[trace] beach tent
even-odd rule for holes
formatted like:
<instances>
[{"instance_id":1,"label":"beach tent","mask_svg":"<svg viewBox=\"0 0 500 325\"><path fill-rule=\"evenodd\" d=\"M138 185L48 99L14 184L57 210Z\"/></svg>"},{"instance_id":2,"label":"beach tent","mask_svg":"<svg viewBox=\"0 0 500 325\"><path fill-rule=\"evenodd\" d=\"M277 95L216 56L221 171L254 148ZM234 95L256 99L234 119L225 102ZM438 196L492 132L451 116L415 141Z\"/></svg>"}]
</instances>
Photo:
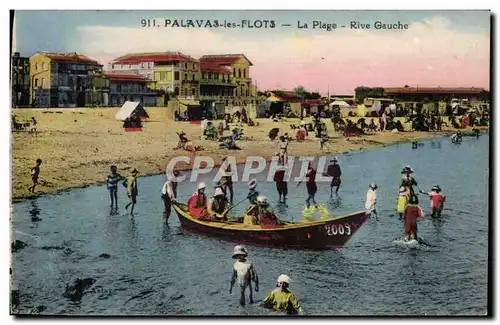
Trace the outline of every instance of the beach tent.
<instances>
[{"instance_id":1,"label":"beach tent","mask_svg":"<svg viewBox=\"0 0 500 325\"><path fill-rule=\"evenodd\" d=\"M141 106L140 102L136 102L126 101L117 113L116 112L115 118L120 121L124 121L134 115L138 116L143 120L149 118L149 116L142 105Z\"/></svg>"},{"instance_id":2,"label":"beach tent","mask_svg":"<svg viewBox=\"0 0 500 325\"><path fill-rule=\"evenodd\" d=\"M369 107L363 104L359 104L357 107L357 115L360 117L365 117L367 113L370 113L374 111L377 111L377 105L372 105L374 106Z\"/></svg>"},{"instance_id":3,"label":"beach tent","mask_svg":"<svg viewBox=\"0 0 500 325\"><path fill-rule=\"evenodd\" d=\"M343 100L335 100L334 102L330 103L330 107L332 107L336 105L340 108L351 108L351 105L350 105L346 102Z\"/></svg>"}]
</instances>

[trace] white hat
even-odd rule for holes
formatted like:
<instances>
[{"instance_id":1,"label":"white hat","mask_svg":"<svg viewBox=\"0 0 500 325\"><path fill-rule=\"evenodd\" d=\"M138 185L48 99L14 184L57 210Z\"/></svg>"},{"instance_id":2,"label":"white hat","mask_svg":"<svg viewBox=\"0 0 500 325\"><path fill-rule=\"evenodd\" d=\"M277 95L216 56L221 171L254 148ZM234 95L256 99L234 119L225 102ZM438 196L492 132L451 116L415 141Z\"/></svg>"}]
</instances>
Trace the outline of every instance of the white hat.
<instances>
[{"instance_id":1,"label":"white hat","mask_svg":"<svg viewBox=\"0 0 500 325\"><path fill-rule=\"evenodd\" d=\"M206 187L205 183L204 182L200 182L198 185L198 190L203 189L207 188Z\"/></svg>"},{"instance_id":2,"label":"white hat","mask_svg":"<svg viewBox=\"0 0 500 325\"><path fill-rule=\"evenodd\" d=\"M338 158L336 157L332 157L334 158L330 161L335 162L339 161L338 160Z\"/></svg>"},{"instance_id":3,"label":"white hat","mask_svg":"<svg viewBox=\"0 0 500 325\"><path fill-rule=\"evenodd\" d=\"M406 190L407 189L403 186L402 185L399 189L400 192L402 192Z\"/></svg>"},{"instance_id":4,"label":"white hat","mask_svg":"<svg viewBox=\"0 0 500 325\"><path fill-rule=\"evenodd\" d=\"M370 183L370 188L375 189L379 188L378 187L377 184L373 183L371 185Z\"/></svg>"},{"instance_id":5,"label":"white hat","mask_svg":"<svg viewBox=\"0 0 500 325\"><path fill-rule=\"evenodd\" d=\"M218 186L215 190L215 192L214 196L224 196L224 194L223 190L219 187Z\"/></svg>"},{"instance_id":6,"label":"white hat","mask_svg":"<svg viewBox=\"0 0 500 325\"><path fill-rule=\"evenodd\" d=\"M248 253L246 248L242 245L238 245L234 247L233 254L232 258L236 258L236 256L241 255L246 256L244 257L248 256Z\"/></svg>"},{"instance_id":7,"label":"white hat","mask_svg":"<svg viewBox=\"0 0 500 325\"><path fill-rule=\"evenodd\" d=\"M255 179L253 179L249 181L248 185L249 189L251 189L255 188L257 184L257 180Z\"/></svg>"},{"instance_id":8,"label":"white hat","mask_svg":"<svg viewBox=\"0 0 500 325\"><path fill-rule=\"evenodd\" d=\"M258 196L256 200L257 200L257 204L262 205L266 205L268 204L268 200L266 196Z\"/></svg>"},{"instance_id":9,"label":"white hat","mask_svg":"<svg viewBox=\"0 0 500 325\"><path fill-rule=\"evenodd\" d=\"M288 275L282 274L278 277L277 282L280 283L285 283L289 284L291 283L291 279Z\"/></svg>"}]
</instances>

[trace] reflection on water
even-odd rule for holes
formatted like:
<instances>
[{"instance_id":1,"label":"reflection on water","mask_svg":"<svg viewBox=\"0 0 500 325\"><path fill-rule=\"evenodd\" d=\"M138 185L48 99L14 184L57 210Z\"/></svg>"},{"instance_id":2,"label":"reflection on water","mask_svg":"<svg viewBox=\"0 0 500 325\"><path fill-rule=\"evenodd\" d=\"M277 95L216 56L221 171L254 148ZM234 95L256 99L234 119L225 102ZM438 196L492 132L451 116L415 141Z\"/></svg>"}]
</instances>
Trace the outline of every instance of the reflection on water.
<instances>
[{"instance_id":1,"label":"reflection on water","mask_svg":"<svg viewBox=\"0 0 500 325\"><path fill-rule=\"evenodd\" d=\"M336 216L363 209L368 183L377 182L377 207L379 220L372 219L359 229L343 249L321 252L307 252L249 247L249 257L259 273L260 290L254 298L261 301L274 286L278 275L285 272L293 279L292 287L309 315L381 315L485 313L487 300L488 171L488 136L482 136L478 140L466 137L459 148L446 139L437 139L415 150L407 144L338 156L342 171L342 186L338 196L330 197L330 182L318 183L317 202L326 204L330 214ZM75 190L59 195L41 197L36 200L14 204L12 223L14 232L30 245L12 254L13 278L18 281L21 295L20 310L26 312L36 305L46 305L45 314L138 315L165 313L173 315L265 315L272 313L257 306L238 307L238 296L226 293L234 261L231 257L234 243L183 232L174 211L166 224L163 214L163 203L157 196L164 182L164 176L141 177L135 218L128 215L123 207L127 203L125 189L119 188L119 213L110 213L108 196L103 186ZM419 223L419 235L434 246L410 250L394 246L391 241L403 233L403 224L395 212L401 168L408 164L412 166L420 188L426 189L438 182L447 200L441 219L430 219L428 198L424 197L421 204L429 218ZM298 221L304 208L307 194L305 186L296 189L291 182L286 205L277 203L275 183L259 181L258 190L268 198L281 219ZM97 280L96 284L111 291L110 295L84 295L78 306L61 296L66 285L78 278L91 277ZM185 202L196 189L195 183L181 183L178 188L179 202ZM242 201L248 193L247 184L235 182L234 202ZM244 202L231 211L231 217L242 216L248 204ZM209 194L213 194L210 175L204 175ZM98 257L103 253L109 254L111 258Z\"/></svg>"}]
</instances>

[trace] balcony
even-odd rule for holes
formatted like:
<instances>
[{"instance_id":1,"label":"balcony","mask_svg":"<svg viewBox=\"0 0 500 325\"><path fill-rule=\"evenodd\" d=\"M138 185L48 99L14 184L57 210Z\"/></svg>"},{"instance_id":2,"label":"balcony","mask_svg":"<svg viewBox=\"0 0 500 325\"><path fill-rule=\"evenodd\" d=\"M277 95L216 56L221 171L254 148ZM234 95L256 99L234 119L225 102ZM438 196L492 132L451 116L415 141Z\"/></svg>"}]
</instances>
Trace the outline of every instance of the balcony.
<instances>
[{"instance_id":1,"label":"balcony","mask_svg":"<svg viewBox=\"0 0 500 325\"><path fill-rule=\"evenodd\" d=\"M236 87L236 85L234 84L232 79L227 80L215 79L201 79L200 82L201 85L208 85L221 86L232 87Z\"/></svg>"},{"instance_id":2,"label":"balcony","mask_svg":"<svg viewBox=\"0 0 500 325\"><path fill-rule=\"evenodd\" d=\"M180 83L185 84L197 84L201 83L197 80L182 80L182 82Z\"/></svg>"},{"instance_id":3,"label":"balcony","mask_svg":"<svg viewBox=\"0 0 500 325\"><path fill-rule=\"evenodd\" d=\"M235 98L234 96L230 96L214 95L201 95L200 97L199 95L199 100L213 100L220 101L227 100L231 100Z\"/></svg>"}]
</instances>

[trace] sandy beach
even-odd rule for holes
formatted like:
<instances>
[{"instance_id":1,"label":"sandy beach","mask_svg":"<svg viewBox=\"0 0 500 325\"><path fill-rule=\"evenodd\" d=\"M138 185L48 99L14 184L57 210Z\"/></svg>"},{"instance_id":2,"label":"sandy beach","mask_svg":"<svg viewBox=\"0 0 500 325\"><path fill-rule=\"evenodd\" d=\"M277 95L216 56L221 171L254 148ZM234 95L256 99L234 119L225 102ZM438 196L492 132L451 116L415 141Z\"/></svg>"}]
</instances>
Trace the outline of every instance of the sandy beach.
<instances>
[{"instance_id":1,"label":"sandy beach","mask_svg":"<svg viewBox=\"0 0 500 325\"><path fill-rule=\"evenodd\" d=\"M118 108L88 109L62 109L40 110L18 109L13 110L18 122L28 121L33 115L38 122L38 135L34 136L26 132L12 132L12 200L17 201L34 197L27 189L31 184L30 168L34 166L36 158L42 158L39 185L34 196L56 193L60 191L104 183L110 165L115 164L123 175L127 175L131 168L137 168L142 176L163 173L170 158L180 155L190 155L182 149L174 150L179 140L175 132L184 131L189 139L196 145L201 145L205 149L196 154L211 156L218 165L223 157L232 153L240 163L248 155L270 157L277 151L277 143L269 141L268 132L274 127L280 128L280 133L288 132L292 137L295 133L288 124L300 124L299 119L287 119L278 123L268 119L259 119L256 127L244 127L246 141L237 141L242 150L232 151L218 149L218 142L203 140L200 125L168 120L165 108L148 108L150 119L144 123L142 132L124 132L121 122L114 120ZM303 142L290 141L289 156L316 156L349 152L437 135L437 132L407 132L401 133L381 132L357 138L348 139L333 132L333 127L329 119L325 119L331 138L327 151L321 151L318 140L310 134L307 140Z\"/></svg>"}]
</instances>

